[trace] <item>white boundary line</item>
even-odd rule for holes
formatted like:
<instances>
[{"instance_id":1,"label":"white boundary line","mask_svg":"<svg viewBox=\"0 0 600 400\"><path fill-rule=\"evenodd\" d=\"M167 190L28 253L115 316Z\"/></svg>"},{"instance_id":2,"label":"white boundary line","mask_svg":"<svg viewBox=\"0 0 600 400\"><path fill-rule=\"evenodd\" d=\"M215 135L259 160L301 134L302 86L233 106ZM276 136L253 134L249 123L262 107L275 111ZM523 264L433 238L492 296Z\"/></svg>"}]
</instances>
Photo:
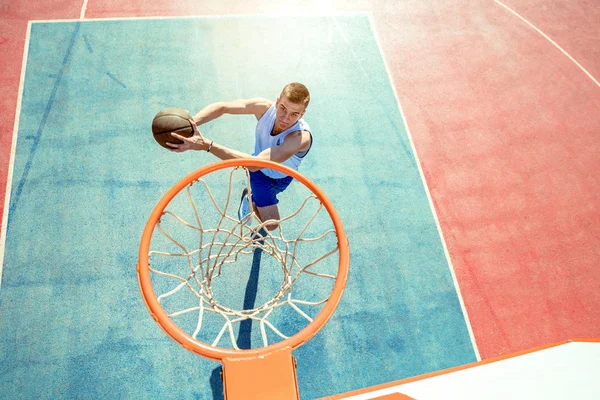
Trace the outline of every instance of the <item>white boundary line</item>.
<instances>
[{"instance_id":1,"label":"white boundary line","mask_svg":"<svg viewBox=\"0 0 600 400\"><path fill-rule=\"evenodd\" d=\"M468 331L477 360L481 362L481 358L466 308L464 302L454 269L444 236L430 192L426 179L422 170L421 163L416 150L414 143L405 115L395 88L391 73L380 44L379 37L376 30L375 23L371 15L369 15L370 25L376 40L380 55L384 63L390 85L393 91L407 134L424 187L427 197L440 237L445 255L458 297Z\"/></svg>"},{"instance_id":2,"label":"white boundary line","mask_svg":"<svg viewBox=\"0 0 600 400\"><path fill-rule=\"evenodd\" d=\"M290 12L257 13L239 14L226 14L204 15L161 16L124 17L94 18L85 18L85 22L96 22L129 21L156 20L185 19L211 19L244 18L253 17L251 18L292 17L302 18L321 17L356 16L368 16L368 12L339 12L335 11L331 12L312 12L308 11ZM32 23L54 23L77 22L82 19L52 19L48 20L31 20ZM82 14L84 12L82 7Z\"/></svg>"},{"instance_id":3,"label":"white boundary line","mask_svg":"<svg viewBox=\"0 0 600 400\"><path fill-rule=\"evenodd\" d=\"M493 0L498 4L516 16L541 35L551 43L574 63L600 88L600 83L580 64L567 52L547 35L522 16L512 9L498 0Z\"/></svg>"},{"instance_id":4,"label":"white boundary line","mask_svg":"<svg viewBox=\"0 0 600 400\"><path fill-rule=\"evenodd\" d=\"M85 13L87 9L88 0L84 0L83 3L80 14L80 19L84 19L85 17Z\"/></svg>"},{"instance_id":5,"label":"white boundary line","mask_svg":"<svg viewBox=\"0 0 600 400\"><path fill-rule=\"evenodd\" d=\"M481 359L461 293L439 221L421 165L407 122L405 115L394 86L394 82L382 50L373 17L370 13L333 13L298 15L293 16L314 17L360 16L367 16L381 57L384 64L389 81L400 112L420 175L425 188L427 197L439 234L461 307L477 360ZM2 230L0 238L0 287L1 283L8 217L12 184L12 178L22 98L30 37L32 23L76 22L79 20L67 19L64 20L37 20L28 22L21 73L17 105L17 109L13 131L13 136L5 197L5 204L2 222ZM154 20L173 19L231 18L242 17L274 17L279 16L283 14L241 14L235 15L196 16L166 17L146 17L108 18L86 19L86 21ZM87 0L84 0L80 18L84 18Z\"/></svg>"},{"instance_id":6,"label":"white boundary line","mask_svg":"<svg viewBox=\"0 0 600 400\"><path fill-rule=\"evenodd\" d=\"M21 109L25 76L30 38L31 26L31 21L29 21L27 28L24 46L21 72L15 117L9 163L7 174L7 179L2 220L2 226L0 236L0 289L1 287L2 277L8 221L8 217L10 206L10 201L12 185L17 140Z\"/></svg>"}]
</instances>

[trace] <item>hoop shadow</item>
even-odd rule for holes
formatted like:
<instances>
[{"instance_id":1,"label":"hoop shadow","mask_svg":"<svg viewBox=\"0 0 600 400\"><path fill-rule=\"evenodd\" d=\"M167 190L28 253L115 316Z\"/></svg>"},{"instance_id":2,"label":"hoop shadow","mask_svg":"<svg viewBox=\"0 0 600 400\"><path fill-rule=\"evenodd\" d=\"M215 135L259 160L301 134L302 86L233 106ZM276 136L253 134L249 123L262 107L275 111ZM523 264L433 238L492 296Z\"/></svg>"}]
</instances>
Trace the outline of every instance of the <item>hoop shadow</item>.
<instances>
[{"instance_id":1,"label":"hoop shadow","mask_svg":"<svg viewBox=\"0 0 600 400\"><path fill-rule=\"evenodd\" d=\"M210 378L210 383L213 399L214 400L224 400L224 389L222 379L222 366L219 366L212 371Z\"/></svg>"},{"instance_id":2,"label":"hoop shadow","mask_svg":"<svg viewBox=\"0 0 600 400\"><path fill-rule=\"evenodd\" d=\"M244 298L243 309L246 310L255 308L255 303L257 295L258 283L260 272L260 263L263 250L259 247L256 247L253 254L252 264L249 277L247 283ZM252 319L241 321L238 333L237 344L240 349L248 349L252 348L251 334L252 332ZM219 366L212 371L210 379L211 388L214 400L219 400L224 399L224 390L221 376L222 366ZM260 235L266 237L266 232L261 229Z\"/></svg>"},{"instance_id":3,"label":"hoop shadow","mask_svg":"<svg viewBox=\"0 0 600 400\"><path fill-rule=\"evenodd\" d=\"M260 263L262 252L262 248L256 247L253 254L253 259L250 274L246 286L243 309L247 310L255 308L255 303L257 295L258 283L260 268ZM252 349L251 336L253 319L247 319L240 322L239 332L238 333L237 344L240 349Z\"/></svg>"}]
</instances>

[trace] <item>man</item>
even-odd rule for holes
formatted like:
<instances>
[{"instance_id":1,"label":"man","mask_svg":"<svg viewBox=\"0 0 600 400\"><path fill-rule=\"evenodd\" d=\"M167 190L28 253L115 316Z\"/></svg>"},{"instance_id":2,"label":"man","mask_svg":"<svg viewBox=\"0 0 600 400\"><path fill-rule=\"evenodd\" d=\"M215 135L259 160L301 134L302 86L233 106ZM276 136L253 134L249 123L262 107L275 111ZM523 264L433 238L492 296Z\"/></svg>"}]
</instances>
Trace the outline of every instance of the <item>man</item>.
<instances>
[{"instance_id":1,"label":"man","mask_svg":"<svg viewBox=\"0 0 600 400\"><path fill-rule=\"evenodd\" d=\"M200 110L191 121L195 134L187 138L172 132L171 135L181 140L182 144L166 143L175 153L189 150L204 150L223 160L241 158L253 158L278 162L297 170L302 160L311 148L312 138L308 124L302 119L310 100L310 94L303 84L294 82L285 86L276 101L263 98L242 99L226 102L213 103ZM255 149L252 155L221 145L205 137L200 131L197 126L218 118L224 114L253 114L257 120L255 135ZM268 169L250 168L250 180L252 191L253 205L261 221L280 220L277 195L290 185L292 178L276 170ZM247 189L245 189L242 198L240 220L250 212L247 196ZM270 230L275 230L279 224L273 223L266 226Z\"/></svg>"}]
</instances>

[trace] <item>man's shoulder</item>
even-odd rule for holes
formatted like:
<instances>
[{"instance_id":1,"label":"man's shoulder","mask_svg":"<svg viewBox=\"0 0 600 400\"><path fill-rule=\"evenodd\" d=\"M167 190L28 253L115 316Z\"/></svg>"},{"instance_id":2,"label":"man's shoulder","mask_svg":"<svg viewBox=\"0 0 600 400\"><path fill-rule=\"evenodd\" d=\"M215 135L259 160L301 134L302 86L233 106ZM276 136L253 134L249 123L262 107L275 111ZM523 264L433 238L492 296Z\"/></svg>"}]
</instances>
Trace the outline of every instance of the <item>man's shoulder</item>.
<instances>
[{"instance_id":1,"label":"man's shoulder","mask_svg":"<svg viewBox=\"0 0 600 400\"><path fill-rule=\"evenodd\" d=\"M254 98L246 100L249 108L255 116L257 120L260 120L263 115L269 110L274 103L275 102L271 100L266 98L256 97L258 98Z\"/></svg>"},{"instance_id":2,"label":"man's shoulder","mask_svg":"<svg viewBox=\"0 0 600 400\"><path fill-rule=\"evenodd\" d=\"M300 152L305 151L309 149L312 143L312 135L310 131L304 130L297 130L293 131L286 135L284 142L288 142L290 143L294 142L298 147L299 145L298 151Z\"/></svg>"},{"instance_id":3,"label":"man's shoulder","mask_svg":"<svg viewBox=\"0 0 600 400\"><path fill-rule=\"evenodd\" d=\"M270 108L274 102L273 100L267 98L259 97L255 97L257 98L248 99L249 102L252 102L258 106L262 106L268 108Z\"/></svg>"},{"instance_id":4,"label":"man's shoulder","mask_svg":"<svg viewBox=\"0 0 600 400\"><path fill-rule=\"evenodd\" d=\"M248 99L241 99L230 101L223 103L226 113L231 114L254 114L258 120L272 105L274 101L264 98L250 98Z\"/></svg>"}]
</instances>

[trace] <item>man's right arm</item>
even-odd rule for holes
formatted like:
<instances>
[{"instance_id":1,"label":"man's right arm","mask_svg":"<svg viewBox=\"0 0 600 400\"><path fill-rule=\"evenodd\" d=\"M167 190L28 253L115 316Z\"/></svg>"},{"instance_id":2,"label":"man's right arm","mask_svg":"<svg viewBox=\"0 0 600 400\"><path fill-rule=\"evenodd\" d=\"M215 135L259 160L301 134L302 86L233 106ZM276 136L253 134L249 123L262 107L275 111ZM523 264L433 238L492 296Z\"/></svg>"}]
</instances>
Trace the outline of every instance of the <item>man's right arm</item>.
<instances>
[{"instance_id":1,"label":"man's right arm","mask_svg":"<svg viewBox=\"0 0 600 400\"><path fill-rule=\"evenodd\" d=\"M219 102L208 105L198 112L193 118L197 125L201 125L217 118L225 114L253 114L257 120L266 112L273 103L271 100L263 98L253 98L251 99L242 99L225 102Z\"/></svg>"}]
</instances>

